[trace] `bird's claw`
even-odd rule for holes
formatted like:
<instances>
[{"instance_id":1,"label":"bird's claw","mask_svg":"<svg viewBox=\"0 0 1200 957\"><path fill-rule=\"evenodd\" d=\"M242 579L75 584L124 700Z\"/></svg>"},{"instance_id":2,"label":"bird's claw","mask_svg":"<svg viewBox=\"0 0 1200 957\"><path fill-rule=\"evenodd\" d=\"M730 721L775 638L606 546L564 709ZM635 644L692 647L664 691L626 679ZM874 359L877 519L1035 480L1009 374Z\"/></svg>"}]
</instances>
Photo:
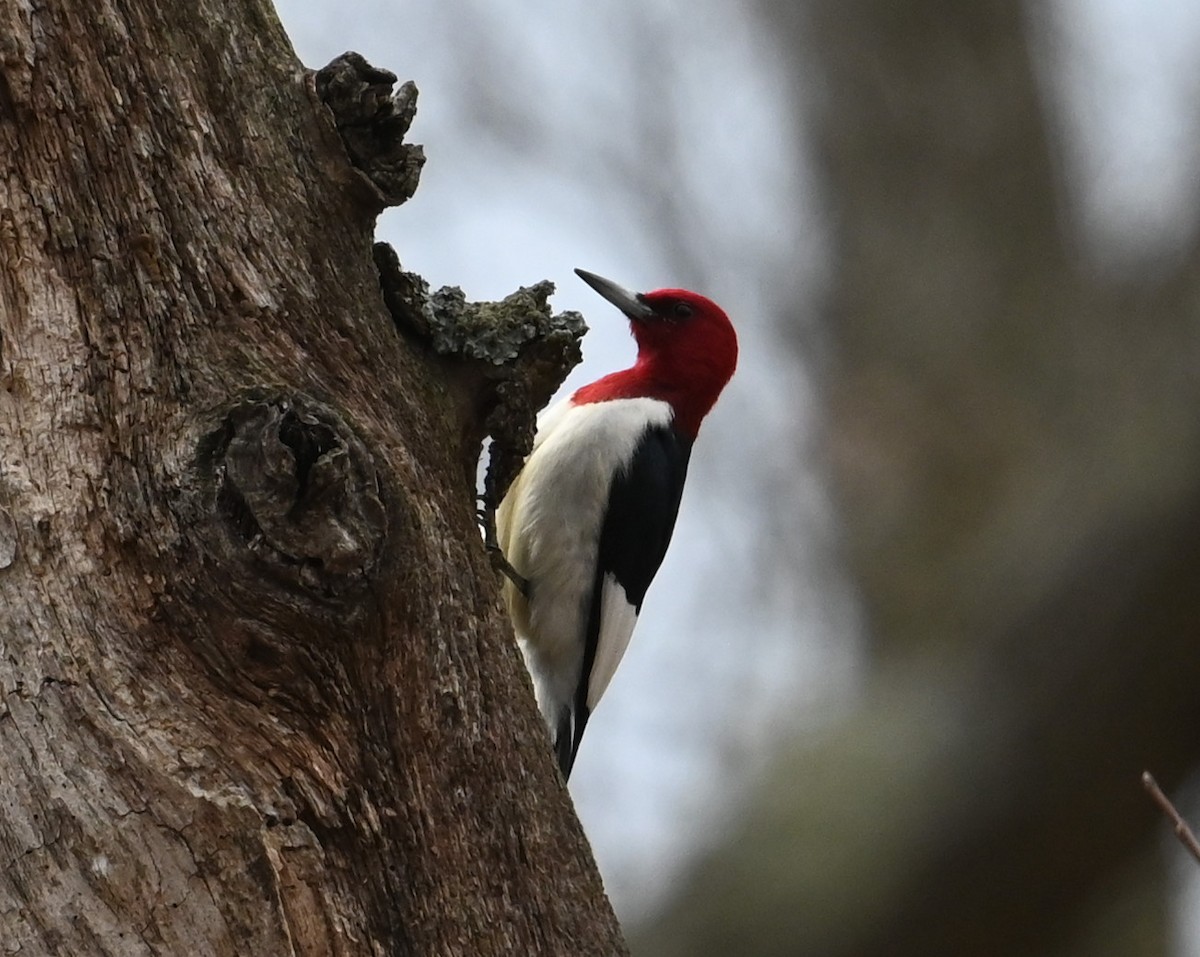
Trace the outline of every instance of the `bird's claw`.
<instances>
[{"instance_id":1,"label":"bird's claw","mask_svg":"<svg viewBox=\"0 0 1200 957\"><path fill-rule=\"evenodd\" d=\"M530 584L529 580L520 575L508 561L497 543L485 543L494 568L506 576L527 601L530 594Z\"/></svg>"},{"instance_id":2,"label":"bird's claw","mask_svg":"<svg viewBox=\"0 0 1200 957\"><path fill-rule=\"evenodd\" d=\"M495 521L495 510L490 504L487 495L478 495L477 500L479 506L476 510L476 517L483 530L485 547L494 568L506 576L523 596L528 600L530 592L530 582L518 573L505 556L498 542Z\"/></svg>"}]
</instances>

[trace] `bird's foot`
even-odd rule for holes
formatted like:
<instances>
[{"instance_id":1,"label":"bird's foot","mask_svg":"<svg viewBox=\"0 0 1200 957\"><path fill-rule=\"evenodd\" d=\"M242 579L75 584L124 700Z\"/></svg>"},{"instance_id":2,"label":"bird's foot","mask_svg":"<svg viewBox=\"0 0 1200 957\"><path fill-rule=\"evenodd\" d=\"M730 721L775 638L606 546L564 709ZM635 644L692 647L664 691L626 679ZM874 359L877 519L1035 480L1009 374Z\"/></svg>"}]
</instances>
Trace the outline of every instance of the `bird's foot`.
<instances>
[{"instance_id":1,"label":"bird's foot","mask_svg":"<svg viewBox=\"0 0 1200 957\"><path fill-rule=\"evenodd\" d=\"M530 581L518 573L505 556L497 540L495 517L495 509L489 506L486 496L478 496L479 506L476 511L477 519L483 530L484 543L493 567L507 577L522 595L528 600L530 593Z\"/></svg>"},{"instance_id":2,"label":"bird's foot","mask_svg":"<svg viewBox=\"0 0 1200 957\"><path fill-rule=\"evenodd\" d=\"M498 544L493 543L489 544L485 543L493 566L498 571L505 575L517 589L526 600L530 597L530 581L519 574L506 558Z\"/></svg>"}]
</instances>

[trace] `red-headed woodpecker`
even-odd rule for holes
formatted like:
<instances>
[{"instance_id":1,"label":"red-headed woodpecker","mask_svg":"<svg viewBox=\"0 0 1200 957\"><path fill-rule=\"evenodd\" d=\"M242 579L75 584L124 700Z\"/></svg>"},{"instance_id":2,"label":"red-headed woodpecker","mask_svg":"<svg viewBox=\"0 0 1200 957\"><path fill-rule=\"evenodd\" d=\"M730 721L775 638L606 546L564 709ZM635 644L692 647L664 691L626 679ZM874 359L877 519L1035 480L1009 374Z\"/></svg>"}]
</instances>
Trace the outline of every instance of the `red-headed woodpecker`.
<instances>
[{"instance_id":1,"label":"red-headed woodpecker","mask_svg":"<svg viewBox=\"0 0 1200 957\"><path fill-rule=\"evenodd\" d=\"M547 410L540 418L534 448L497 512L498 542L511 568L523 582L505 581L504 595L564 777L569 775L588 718L608 685L626 649L649 585L664 558L677 516L691 448L701 424L735 370L738 350L735 331L723 310L704 296L676 288L636 295L592 273L575 270L582 279L627 316L639 351L633 367L605 376Z\"/></svg>"}]
</instances>

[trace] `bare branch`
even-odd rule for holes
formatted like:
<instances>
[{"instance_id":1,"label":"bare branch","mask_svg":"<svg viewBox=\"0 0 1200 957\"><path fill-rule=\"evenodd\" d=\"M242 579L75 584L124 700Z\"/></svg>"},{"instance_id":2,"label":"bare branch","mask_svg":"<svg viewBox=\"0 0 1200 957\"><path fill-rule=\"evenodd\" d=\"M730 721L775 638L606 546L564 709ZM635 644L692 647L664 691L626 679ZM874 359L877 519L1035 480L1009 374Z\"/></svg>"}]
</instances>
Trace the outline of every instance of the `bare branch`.
<instances>
[{"instance_id":1,"label":"bare branch","mask_svg":"<svg viewBox=\"0 0 1200 957\"><path fill-rule=\"evenodd\" d=\"M1141 778L1143 786L1173 824L1175 835L1196 860L1200 863L1200 843L1196 836L1170 800L1161 789L1148 771L1144 771Z\"/></svg>"}]
</instances>

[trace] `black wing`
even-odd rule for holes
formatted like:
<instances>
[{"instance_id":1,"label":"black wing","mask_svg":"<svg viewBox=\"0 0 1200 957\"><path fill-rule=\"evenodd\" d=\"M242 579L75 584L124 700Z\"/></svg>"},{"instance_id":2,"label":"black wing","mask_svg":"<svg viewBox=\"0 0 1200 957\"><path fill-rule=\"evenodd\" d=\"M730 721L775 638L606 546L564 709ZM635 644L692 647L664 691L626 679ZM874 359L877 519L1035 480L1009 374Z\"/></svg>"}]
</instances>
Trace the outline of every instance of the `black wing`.
<instances>
[{"instance_id":1,"label":"black wing","mask_svg":"<svg viewBox=\"0 0 1200 957\"><path fill-rule=\"evenodd\" d=\"M614 478L601 534L595 578L589 608L585 653L572 711L562 715L557 725L556 752L564 777L568 777L590 714L588 703L589 686L603 624L603 587L606 576L612 575L625 591L627 599L639 613L648 588L664 558L677 518L692 442L669 425L650 427L641 439L626 469Z\"/></svg>"}]
</instances>

